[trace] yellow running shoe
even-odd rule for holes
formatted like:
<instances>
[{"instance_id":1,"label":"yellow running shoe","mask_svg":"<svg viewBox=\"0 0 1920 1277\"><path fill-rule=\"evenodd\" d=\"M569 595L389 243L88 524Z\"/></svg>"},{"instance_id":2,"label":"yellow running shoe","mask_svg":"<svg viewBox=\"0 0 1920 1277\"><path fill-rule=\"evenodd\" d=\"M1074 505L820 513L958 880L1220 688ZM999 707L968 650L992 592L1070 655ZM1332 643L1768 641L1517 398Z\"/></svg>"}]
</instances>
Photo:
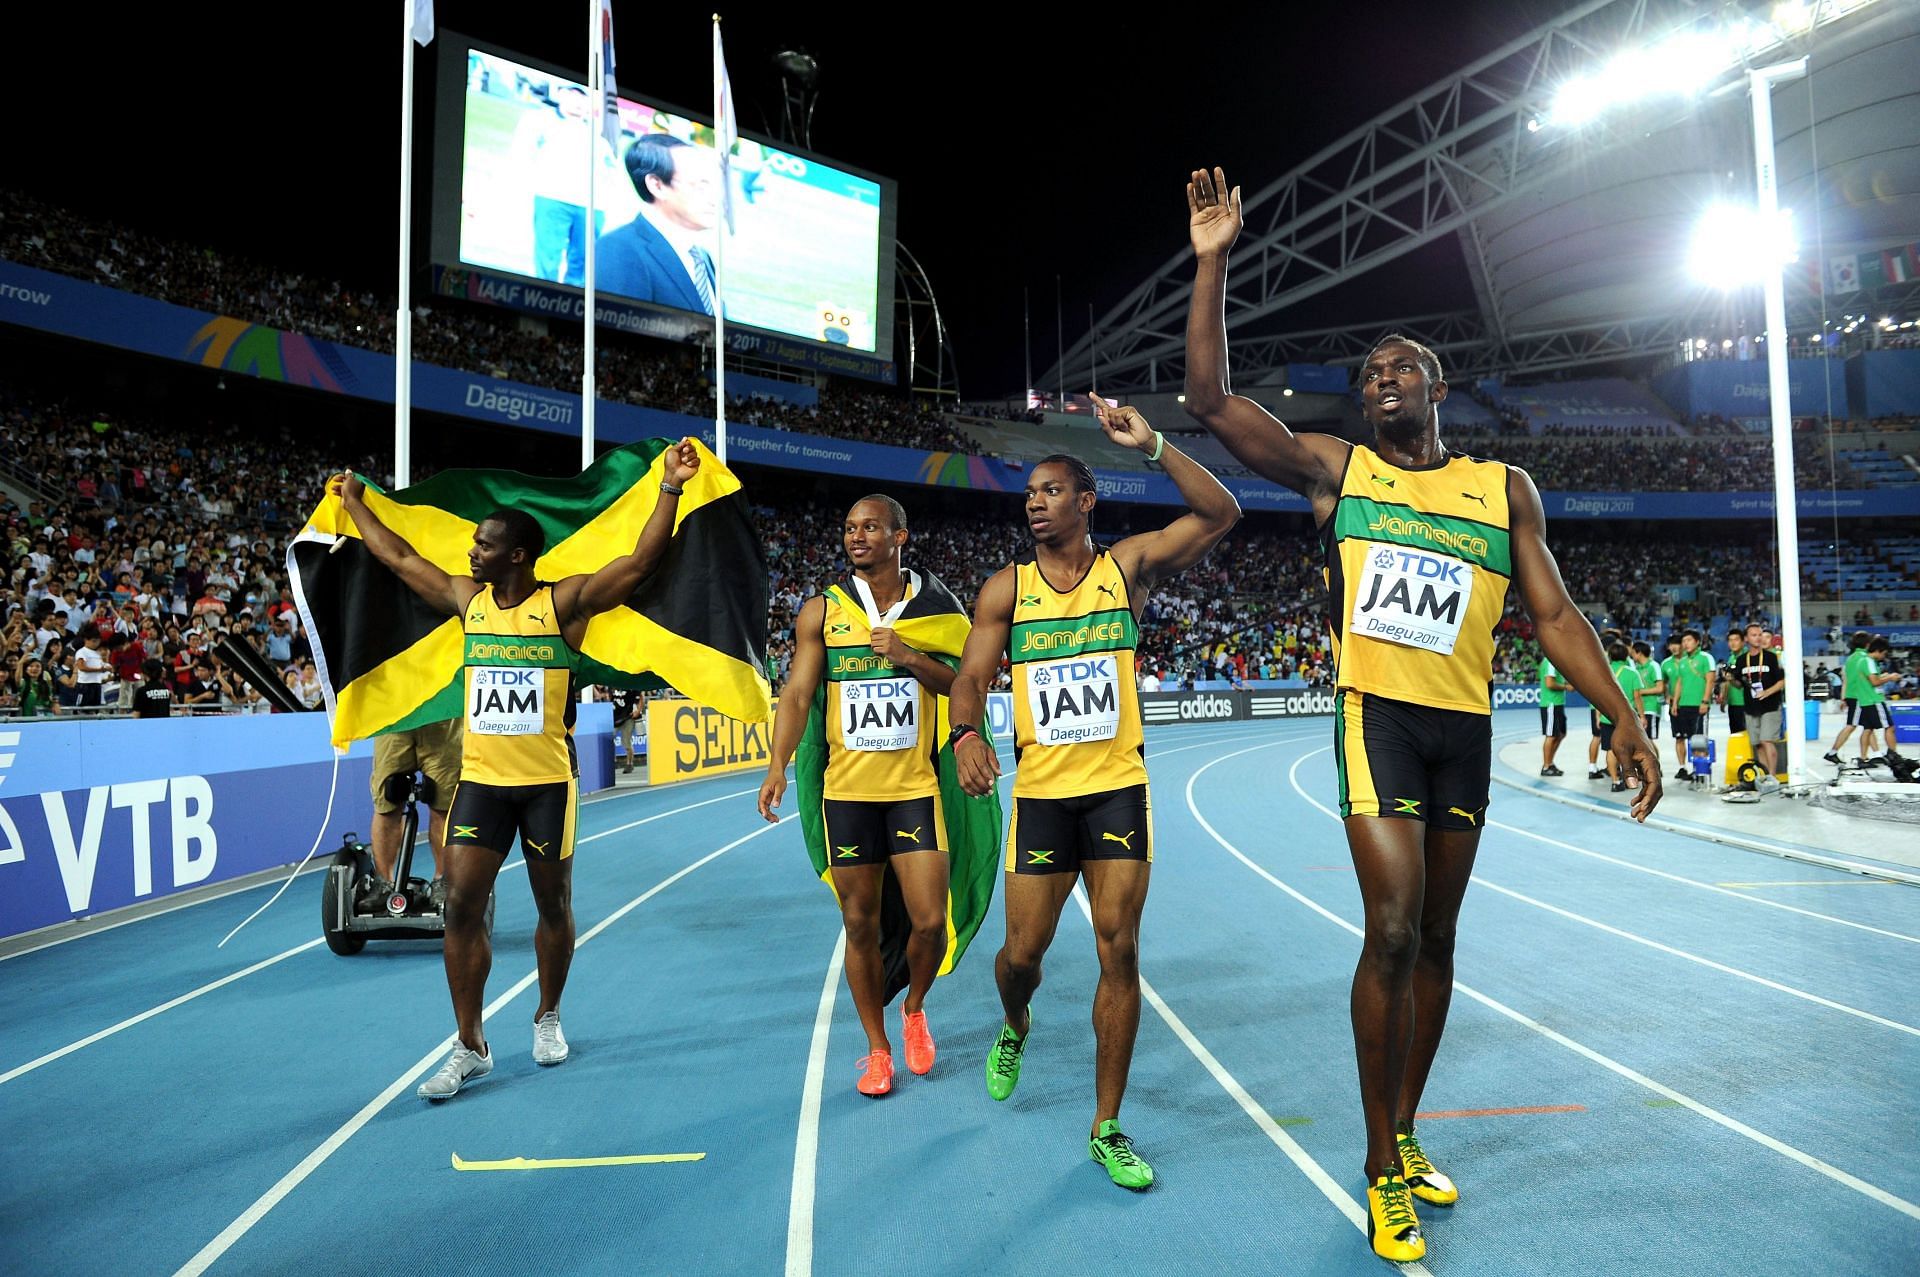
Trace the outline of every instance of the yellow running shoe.
<instances>
[{"instance_id":1,"label":"yellow running shoe","mask_svg":"<svg viewBox=\"0 0 1920 1277\"><path fill-rule=\"evenodd\" d=\"M1369 1212L1367 1234L1373 1250L1379 1257L1396 1262L1411 1262L1425 1258L1426 1246L1412 1204L1408 1184L1398 1175L1390 1173L1375 1180L1367 1192Z\"/></svg>"},{"instance_id":2,"label":"yellow running shoe","mask_svg":"<svg viewBox=\"0 0 1920 1277\"><path fill-rule=\"evenodd\" d=\"M1433 1205L1450 1207L1459 1201L1459 1191L1449 1177L1437 1171L1423 1151L1415 1135L1410 1131L1396 1136L1404 1178L1413 1195L1422 1201Z\"/></svg>"}]
</instances>

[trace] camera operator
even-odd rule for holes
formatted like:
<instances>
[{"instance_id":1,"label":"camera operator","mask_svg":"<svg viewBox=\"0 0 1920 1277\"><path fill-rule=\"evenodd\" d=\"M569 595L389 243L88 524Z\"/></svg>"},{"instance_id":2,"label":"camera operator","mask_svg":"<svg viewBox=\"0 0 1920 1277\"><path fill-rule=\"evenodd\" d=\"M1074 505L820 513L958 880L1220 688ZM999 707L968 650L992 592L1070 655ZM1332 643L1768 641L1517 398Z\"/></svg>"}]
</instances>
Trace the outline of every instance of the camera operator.
<instances>
[{"instance_id":1,"label":"camera operator","mask_svg":"<svg viewBox=\"0 0 1920 1277\"><path fill-rule=\"evenodd\" d=\"M446 832L446 818L461 771L464 722L458 717L405 731L391 732L375 737L371 784L374 812L372 827L372 853L378 875L391 885L398 861L403 830L403 805L387 797L384 786L389 777L422 770L432 785L428 833L438 890L445 860L443 850Z\"/></svg>"}]
</instances>

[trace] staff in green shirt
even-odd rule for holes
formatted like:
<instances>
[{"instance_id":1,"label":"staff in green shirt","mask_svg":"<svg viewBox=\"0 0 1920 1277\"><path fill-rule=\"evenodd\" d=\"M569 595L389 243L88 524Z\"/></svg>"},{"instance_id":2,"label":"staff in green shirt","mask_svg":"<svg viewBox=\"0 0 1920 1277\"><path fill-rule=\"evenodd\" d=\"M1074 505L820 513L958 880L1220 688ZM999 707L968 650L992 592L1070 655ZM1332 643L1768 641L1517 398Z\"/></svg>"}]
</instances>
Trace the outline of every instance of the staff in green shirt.
<instances>
[{"instance_id":1,"label":"staff in green shirt","mask_svg":"<svg viewBox=\"0 0 1920 1277\"><path fill-rule=\"evenodd\" d=\"M1640 677L1628 659L1629 649L1625 644L1616 641L1607 649L1610 671L1617 685L1631 706L1642 689ZM1606 760L1606 773L1611 783L1612 792L1623 792L1628 788L1625 778L1620 775L1617 761L1611 750L1614 724L1608 716L1595 710L1599 725L1601 749Z\"/></svg>"},{"instance_id":2,"label":"staff in green shirt","mask_svg":"<svg viewBox=\"0 0 1920 1277\"><path fill-rule=\"evenodd\" d=\"M1687 757L1691 736L1704 733L1716 677L1715 661L1701 649L1701 636L1697 630L1689 628L1680 635L1681 653L1673 659L1668 693L1673 714L1675 755L1679 765L1676 779L1687 779L1690 774Z\"/></svg>"},{"instance_id":3,"label":"staff in green shirt","mask_svg":"<svg viewBox=\"0 0 1920 1277\"><path fill-rule=\"evenodd\" d=\"M1882 686L1900 678L1896 673L1881 673L1878 657L1889 652L1888 639L1859 631L1851 636L1849 654L1844 665L1842 693L1847 705L1846 725L1841 729L1825 760L1837 764L1841 762L1839 751L1858 726L1861 732L1859 757L1863 764L1871 753L1874 733L1885 728L1888 754L1896 754L1892 731L1886 715Z\"/></svg>"},{"instance_id":4,"label":"staff in green shirt","mask_svg":"<svg viewBox=\"0 0 1920 1277\"><path fill-rule=\"evenodd\" d=\"M1539 775L1546 777L1558 777L1565 773L1555 765L1554 760L1561 743L1567 733L1565 706L1566 694L1569 686L1543 652L1539 665L1541 727L1543 739L1543 764Z\"/></svg>"},{"instance_id":5,"label":"staff in green shirt","mask_svg":"<svg viewBox=\"0 0 1920 1277\"><path fill-rule=\"evenodd\" d=\"M1729 734L1745 733L1746 728L1745 713L1746 691L1733 671L1739 662L1745 643L1744 632L1736 626L1727 632L1728 658L1721 668L1715 685L1716 701L1727 709Z\"/></svg>"},{"instance_id":6,"label":"staff in green shirt","mask_svg":"<svg viewBox=\"0 0 1920 1277\"><path fill-rule=\"evenodd\" d=\"M1666 641L1667 656L1660 662L1662 685L1661 701L1665 702L1668 710L1668 720L1671 731L1677 735L1678 725L1672 710L1672 695L1677 679L1677 670L1681 643L1680 636L1671 634Z\"/></svg>"},{"instance_id":7,"label":"staff in green shirt","mask_svg":"<svg viewBox=\"0 0 1920 1277\"><path fill-rule=\"evenodd\" d=\"M1642 715L1649 740L1657 740L1660 715L1657 707L1664 698L1667 682L1662 666L1653 662L1651 648L1645 641L1636 641L1631 647L1631 662L1639 684L1633 703Z\"/></svg>"}]
</instances>

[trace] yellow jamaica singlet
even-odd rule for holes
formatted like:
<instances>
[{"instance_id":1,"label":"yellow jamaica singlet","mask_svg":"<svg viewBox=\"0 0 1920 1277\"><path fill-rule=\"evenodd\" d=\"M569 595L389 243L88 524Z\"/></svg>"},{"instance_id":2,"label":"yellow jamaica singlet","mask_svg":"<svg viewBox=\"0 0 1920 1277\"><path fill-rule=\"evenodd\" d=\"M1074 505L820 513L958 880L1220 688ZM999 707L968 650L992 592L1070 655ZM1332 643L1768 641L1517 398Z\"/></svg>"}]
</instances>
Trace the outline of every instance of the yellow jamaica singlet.
<instances>
[{"instance_id":1,"label":"yellow jamaica singlet","mask_svg":"<svg viewBox=\"0 0 1920 1277\"><path fill-rule=\"evenodd\" d=\"M934 761L940 743L937 697L917 680L872 653L869 618L861 604L835 585L824 592L824 620L827 762L822 794L827 800L889 803L937 795L938 781Z\"/></svg>"},{"instance_id":2,"label":"yellow jamaica singlet","mask_svg":"<svg viewBox=\"0 0 1920 1277\"><path fill-rule=\"evenodd\" d=\"M1356 444L1346 465L1335 510L1320 528L1333 611L1330 619L1337 687L1435 708L1489 715L1494 630L1502 617L1511 575L1506 465L1454 454L1433 469L1407 470L1391 465L1366 446Z\"/></svg>"},{"instance_id":3,"label":"yellow jamaica singlet","mask_svg":"<svg viewBox=\"0 0 1920 1277\"><path fill-rule=\"evenodd\" d=\"M1135 652L1139 637L1125 576L1109 552L1101 549L1084 577L1065 593L1049 584L1032 555L1015 564L1015 604L1009 641L1016 736L1015 797L1060 798L1102 793L1148 782L1135 674Z\"/></svg>"},{"instance_id":4,"label":"yellow jamaica singlet","mask_svg":"<svg viewBox=\"0 0 1920 1277\"><path fill-rule=\"evenodd\" d=\"M474 596L464 611L464 643L466 732L461 779L509 787L568 781L577 773L572 733L576 714L572 682L576 656L560 634L551 585L541 584L516 608L500 607L488 586Z\"/></svg>"}]
</instances>

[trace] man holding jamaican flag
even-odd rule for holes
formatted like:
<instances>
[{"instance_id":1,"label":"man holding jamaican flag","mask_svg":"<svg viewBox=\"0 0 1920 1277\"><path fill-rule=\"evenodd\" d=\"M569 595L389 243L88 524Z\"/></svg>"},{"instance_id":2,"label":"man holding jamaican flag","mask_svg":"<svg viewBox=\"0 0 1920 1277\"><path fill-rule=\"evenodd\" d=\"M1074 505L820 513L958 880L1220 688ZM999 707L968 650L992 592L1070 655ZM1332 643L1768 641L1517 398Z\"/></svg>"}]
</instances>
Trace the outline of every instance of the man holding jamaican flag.
<instances>
[{"instance_id":1,"label":"man holding jamaican flag","mask_svg":"<svg viewBox=\"0 0 1920 1277\"><path fill-rule=\"evenodd\" d=\"M836 894L844 917L847 980L869 1044L856 1089L873 1097L892 1088L893 1050L885 1028L885 1003L904 987L903 1035L906 1064L915 1075L930 1072L936 1054L923 1003L936 975L952 971L988 910L998 853L999 806L996 794L970 798L959 788L948 737L947 695L970 627L961 604L936 577L901 569L901 552L908 539L906 512L892 497L875 494L853 504L843 526L843 543L853 574L804 603L795 624L795 652L775 724L769 770L759 795L759 810L770 822L785 791L787 761L794 758L802 827L815 870Z\"/></svg>"},{"instance_id":2,"label":"man holding jamaican flag","mask_svg":"<svg viewBox=\"0 0 1920 1277\"><path fill-rule=\"evenodd\" d=\"M445 965L459 1031L453 1054L418 1090L424 1099L446 1099L494 1066L481 1023L491 957L484 908L506 854L518 836L540 919L535 934L541 995L532 1032L535 1062L556 1065L568 1056L558 1010L574 945L570 878L578 794L574 731L576 687L589 682L631 687L670 685L737 719L763 722L771 701L762 670L768 575L735 478L691 438L648 441L612 451L572 479L540 480L506 471L452 470L393 494L381 494L350 473L339 475L288 556L300 611L314 637L335 744L458 716L466 718L462 767L448 816Z\"/></svg>"}]
</instances>

